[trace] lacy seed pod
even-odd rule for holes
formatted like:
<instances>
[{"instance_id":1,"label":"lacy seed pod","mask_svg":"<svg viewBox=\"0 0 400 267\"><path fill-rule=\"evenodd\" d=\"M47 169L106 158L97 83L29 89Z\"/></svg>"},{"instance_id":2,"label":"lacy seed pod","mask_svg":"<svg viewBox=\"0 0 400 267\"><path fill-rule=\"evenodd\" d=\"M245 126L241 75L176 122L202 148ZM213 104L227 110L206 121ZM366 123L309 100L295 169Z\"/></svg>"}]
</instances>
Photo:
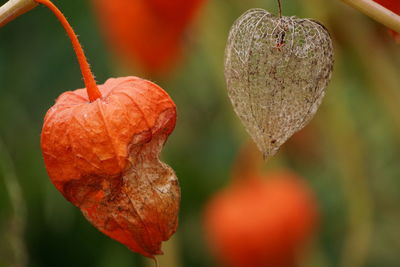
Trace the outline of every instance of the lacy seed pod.
<instances>
[{"instance_id":1,"label":"lacy seed pod","mask_svg":"<svg viewBox=\"0 0 400 267\"><path fill-rule=\"evenodd\" d=\"M150 258L162 253L161 242L167 240L176 231L180 198L180 190L177 178L173 170L159 160L159 154L168 137L174 129L176 121L176 108L174 103L165 91L152 82L136 77L129 77L110 79L103 85L96 84L83 50L73 30L64 16L50 0L26 0L29 5L31 1L45 5L54 13L65 29L73 45L83 76L86 88L63 93L46 114L41 136L41 145L46 169L52 182L64 197L80 209L88 220L103 233L125 245L130 249Z\"/></svg>"},{"instance_id":2,"label":"lacy seed pod","mask_svg":"<svg viewBox=\"0 0 400 267\"><path fill-rule=\"evenodd\" d=\"M291 17L277 17L262 9L251 9L245 13L235 22L230 31L225 54L225 75L229 97L237 114L248 132L266 157L272 156L287 139L297 131L304 127L315 114L321 102L331 75L333 64L333 51L331 38L325 27L316 21Z\"/></svg>"}]
</instances>

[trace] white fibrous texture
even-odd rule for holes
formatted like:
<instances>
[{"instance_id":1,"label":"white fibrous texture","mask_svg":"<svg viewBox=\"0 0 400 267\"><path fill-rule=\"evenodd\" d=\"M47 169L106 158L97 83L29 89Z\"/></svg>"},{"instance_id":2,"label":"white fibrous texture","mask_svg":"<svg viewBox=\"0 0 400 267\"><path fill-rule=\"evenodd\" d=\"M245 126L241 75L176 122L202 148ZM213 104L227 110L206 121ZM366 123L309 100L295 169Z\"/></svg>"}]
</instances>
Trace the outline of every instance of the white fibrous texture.
<instances>
[{"instance_id":1,"label":"white fibrous texture","mask_svg":"<svg viewBox=\"0 0 400 267\"><path fill-rule=\"evenodd\" d=\"M277 17L262 9L251 9L242 15L231 28L225 53L225 75L229 96L235 111L263 154L265 158L272 156L287 139L306 125L315 114L321 102L330 79L333 65L333 52L332 41L328 32L324 26L317 22L309 19L301 19L293 17Z\"/></svg>"}]
</instances>

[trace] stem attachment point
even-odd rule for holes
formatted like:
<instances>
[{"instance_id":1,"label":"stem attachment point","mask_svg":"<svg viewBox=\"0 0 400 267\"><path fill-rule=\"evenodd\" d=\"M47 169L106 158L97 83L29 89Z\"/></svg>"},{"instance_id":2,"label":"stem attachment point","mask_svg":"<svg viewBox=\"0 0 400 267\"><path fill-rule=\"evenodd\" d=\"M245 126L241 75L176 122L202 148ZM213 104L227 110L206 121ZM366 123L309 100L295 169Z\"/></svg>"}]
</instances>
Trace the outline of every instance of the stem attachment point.
<instances>
[{"instance_id":1,"label":"stem attachment point","mask_svg":"<svg viewBox=\"0 0 400 267\"><path fill-rule=\"evenodd\" d=\"M281 0L277 0L278 4L279 12L279 18L282 18L282 9Z\"/></svg>"},{"instance_id":2,"label":"stem attachment point","mask_svg":"<svg viewBox=\"0 0 400 267\"><path fill-rule=\"evenodd\" d=\"M102 97L101 93L97 87L96 82L92 73L86 57L77 37L74 31L69 23L61 11L49 0L35 0L35 2L42 4L49 8L54 14L60 22L64 28L67 34L70 39L76 55L81 71L84 81L88 96L91 103L97 99Z\"/></svg>"}]
</instances>

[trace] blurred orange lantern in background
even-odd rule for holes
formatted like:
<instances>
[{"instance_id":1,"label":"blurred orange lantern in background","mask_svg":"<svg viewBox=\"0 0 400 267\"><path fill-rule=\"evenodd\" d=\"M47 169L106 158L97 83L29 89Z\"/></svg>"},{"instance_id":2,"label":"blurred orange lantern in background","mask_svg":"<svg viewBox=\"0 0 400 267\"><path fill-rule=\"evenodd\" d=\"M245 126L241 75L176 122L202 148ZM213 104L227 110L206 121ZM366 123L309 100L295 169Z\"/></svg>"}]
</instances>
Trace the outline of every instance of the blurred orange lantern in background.
<instances>
[{"instance_id":1,"label":"blurred orange lantern in background","mask_svg":"<svg viewBox=\"0 0 400 267\"><path fill-rule=\"evenodd\" d=\"M204 0L115 0L111 1L107 0L92 0L99 19L100 25L111 48L120 59L128 66L138 66L146 72L153 74L159 74L166 73L176 62L181 54L183 34L196 15Z\"/></svg>"},{"instance_id":2,"label":"blurred orange lantern in background","mask_svg":"<svg viewBox=\"0 0 400 267\"><path fill-rule=\"evenodd\" d=\"M318 216L317 212L316 201L311 190L303 180L295 174L287 171L277 171L267 175L253 174L248 173L246 177L235 180L233 184L216 195L210 202L206 208L205 215L205 229L208 241L217 258L227 266L240 267L259 267L263 266L278 267L286 267L295 266L299 255L314 232Z\"/></svg>"}]
</instances>

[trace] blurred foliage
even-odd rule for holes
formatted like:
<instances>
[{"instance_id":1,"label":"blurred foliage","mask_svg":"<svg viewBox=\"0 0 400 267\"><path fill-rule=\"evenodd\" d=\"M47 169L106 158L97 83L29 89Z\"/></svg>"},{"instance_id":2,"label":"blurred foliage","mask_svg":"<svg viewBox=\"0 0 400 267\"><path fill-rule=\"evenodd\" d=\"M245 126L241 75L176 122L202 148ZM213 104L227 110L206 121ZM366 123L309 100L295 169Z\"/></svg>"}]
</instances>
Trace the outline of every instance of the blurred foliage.
<instances>
[{"instance_id":1,"label":"blurred foliage","mask_svg":"<svg viewBox=\"0 0 400 267\"><path fill-rule=\"evenodd\" d=\"M387 34L384 28L338 1L310 0L283 1L283 14L315 18L325 24L334 38L336 59L333 78L321 108L309 127L305 128L312 137L305 143L297 136L281 149L277 156L265 164L265 168L287 167L307 178L318 197L322 221L309 256L304 261L304 266L356 266L390 267L400 266L400 210L398 206L400 199L400 85L400 49ZM155 266L150 262L100 233L86 221L79 211L63 198L52 185L46 174L40 151L39 139L43 115L61 92L83 87L81 75L68 39L53 15L46 8L38 7L0 30L0 195L0 266L25 266L23 258L26 254L27 266L95 266L102 267ZM186 49L184 59L169 78L144 77L156 82L169 92L178 106L178 125L164 148L163 159L176 170L182 189L182 199L179 229L171 242L165 245L166 256L159 257L159 266L217 266L204 241L202 226L203 208L209 197L229 182L233 163L239 149L249 138L233 112L226 94L223 73L223 53L230 25L243 12L252 7L261 7L276 13L277 7L275 1L247 0L208 0L196 23L185 35ZM135 75L141 71L121 69L111 57L97 26L89 1L70 0L66 1L54 1L66 15L79 35L97 79L101 83L111 76Z\"/></svg>"}]
</instances>

